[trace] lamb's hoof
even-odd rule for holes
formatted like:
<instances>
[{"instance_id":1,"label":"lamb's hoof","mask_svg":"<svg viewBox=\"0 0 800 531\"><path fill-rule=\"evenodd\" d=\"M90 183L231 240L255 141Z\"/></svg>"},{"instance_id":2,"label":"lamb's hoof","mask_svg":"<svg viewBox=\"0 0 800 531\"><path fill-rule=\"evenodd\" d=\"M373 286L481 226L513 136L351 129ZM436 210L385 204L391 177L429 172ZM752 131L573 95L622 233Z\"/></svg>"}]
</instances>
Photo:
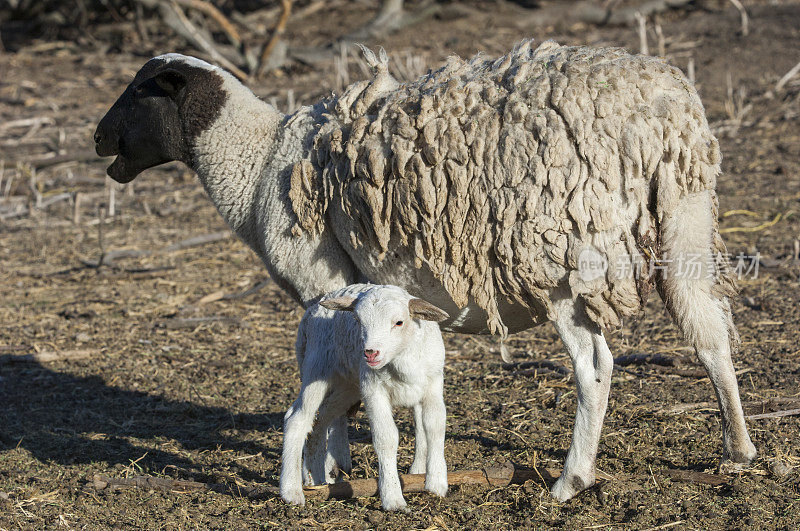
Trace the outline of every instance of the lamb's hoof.
<instances>
[{"instance_id":1,"label":"lamb's hoof","mask_svg":"<svg viewBox=\"0 0 800 531\"><path fill-rule=\"evenodd\" d=\"M569 476L562 474L553 486L551 490L551 495L557 500L561 502L566 502L585 489L594 484L594 477L588 478L582 478L578 476Z\"/></svg>"},{"instance_id":2,"label":"lamb's hoof","mask_svg":"<svg viewBox=\"0 0 800 531\"><path fill-rule=\"evenodd\" d=\"M292 505L303 506L305 505L305 497L303 493L302 489L281 489L280 493L283 500L288 503Z\"/></svg>"},{"instance_id":3,"label":"lamb's hoof","mask_svg":"<svg viewBox=\"0 0 800 531\"><path fill-rule=\"evenodd\" d=\"M433 482L426 482L425 490L440 497L445 497L447 493L448 489L448 485L446 481L437 481Z\"/></svg>"},{"instance_id":4,"label":"lamb's hoof","mask_svg":"<svg viewBox=\"0 0 800 531\"><path fill-rule=\"evenodd\" d=\"M425 474L426 472L426 465L424 462L420 464L418 464L415 460L409 470L409 474Z\"/></svg>"},{"instance_id":5,"label":"lamb's hoof","mask_svg":"<svg viewBox=\"0 0 800 531\"><path fill-rule=\"evenodd\" d=\"M410 509L408 508L406 503L402 496L398 499L382 499L382 505L383 509L387 511L395 511L407 513L410 513Z\"/></svg>"}]
</instances>

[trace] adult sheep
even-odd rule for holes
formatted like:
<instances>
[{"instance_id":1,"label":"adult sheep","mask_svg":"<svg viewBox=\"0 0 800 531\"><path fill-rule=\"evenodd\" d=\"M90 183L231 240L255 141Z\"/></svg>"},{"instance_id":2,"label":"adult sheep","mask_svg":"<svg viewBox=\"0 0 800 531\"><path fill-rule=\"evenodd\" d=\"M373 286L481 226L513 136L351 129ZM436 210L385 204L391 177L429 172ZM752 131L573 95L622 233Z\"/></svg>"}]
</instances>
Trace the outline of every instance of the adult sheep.
<instances>
[{"instance_id":1,"label":"adult sheep","mask_svg":"<svg viewBox=\"0 0 800 531\"><path fill-rule=\"evenodd\" d=\"M553 322L574 363L578 402L573 438L562 474L551 492L564 501L595 482L594 462L607 403L613 360L602 331L638 314L654 285L680 330L697 352L710 377L721 407L725 459L747 464L757 454L746 430L731 354L739 341L726 297L734 290L717 225L716 181L721 157L698 95L680 71L655 58L630 55L621 50L562 46L548 41L536 48L527 40L498 60L450 58L444 67L403 85L389 75L385 58L365 53L376 72L372 80L353 84L345 92L286 116L256 97L227 72L194 58L171 53L148 61L99 124L95 136L99 155L118 155L107 171L117 182L129 182L145 169L178 159L196 171L216 207L235 232L261 256L274 280L306 307L322 294L358 281L396 284L444 309L451 317L442 328L465 333L513 333L547 321ZM345 420L340 418L330 435L328 453L344 470L349 468ZM620 265L657 259L657 266L632 274ZM692 268L665 266L692 261Z\"/></svg>"}]
</instances>

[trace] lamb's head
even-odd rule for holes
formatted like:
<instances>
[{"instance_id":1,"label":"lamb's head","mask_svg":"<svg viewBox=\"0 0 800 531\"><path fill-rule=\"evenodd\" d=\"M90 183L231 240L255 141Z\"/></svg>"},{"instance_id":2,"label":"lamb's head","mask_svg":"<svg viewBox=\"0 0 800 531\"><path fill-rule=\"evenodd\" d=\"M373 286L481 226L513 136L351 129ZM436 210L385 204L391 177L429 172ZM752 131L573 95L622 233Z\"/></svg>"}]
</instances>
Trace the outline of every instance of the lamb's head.
<instances>
[{"instance_id":1,"label":"lamb's head","mask_svg":"<svg viewBox=\"0 0 800 531\"><path fill-rule=\"evenodd\" d=\"M146 169L175 160L189 163L189 151L192 141L216 120L228 97L223 81L231 75L199 59L178 54L167 54L150 59L139 71L133 80L99 123L94 136L98 156L118 156L107 170L108 176L121 183L129 182Z\"/></svg>"},{"instance_id":2,"label":"lamb's head","mask_svg":"<svg viewBox=\"0 0 800 531\"><path fill-rule=\"evenodd\" d=\"M390 363L398 354L402 353L418 331L422 321L441 322L449 317L445 311L424 300L413 297L404 290L395 286L375 286L356 297L341 297L324 300L319 303L324 307L334 310L352 311L359 323L365 363L372 369L379 369Z\"/></svg>"}]
</instances>

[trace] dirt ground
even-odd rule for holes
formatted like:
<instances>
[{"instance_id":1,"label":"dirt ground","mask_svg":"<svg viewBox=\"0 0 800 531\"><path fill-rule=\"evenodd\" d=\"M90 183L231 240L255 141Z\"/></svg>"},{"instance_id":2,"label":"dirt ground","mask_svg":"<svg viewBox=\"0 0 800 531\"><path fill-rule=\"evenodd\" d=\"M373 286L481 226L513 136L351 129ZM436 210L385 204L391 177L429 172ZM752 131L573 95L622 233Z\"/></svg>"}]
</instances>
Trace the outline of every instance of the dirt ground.
<instances>
[{"instance_id":1,"label":"dirt ground","mask_svg":"<svg viewBox=\"0 0 800 531\"><path fill-rule=\"evenodd\" d=\"M277 484L283 415L299 388L292 343L301 311L269 278L253 252L231 237L175 251L167 247L191 237L228 230L190 171L175 163L146 172L126 188L104 179L105 161L68 161L46 165L39 160L48 153L78 154L93 149L92 134L96 123L147 57L171 50L147 45L83 43L35 41L0 58L0 212L27 211L0 220L0 529L85 528L464 528L769 528L800 528L800 415L748 421L760 457L719 487L670 480L668 470L715 472L722 452L720 422L710 382L696 375L697 365L655 296L643 317L608 335L614 355L663 354L677 361L679 369L633 364L616 371L597 466L612 477L565 504L554 502L542 480L495 489L456 485L443 500L424 494L408 494L411 514L383 513L378 498L310 502L303 508L289 507L270 492ZM738 10L725 1L716 9L688 8L659 16L668 60L686 71L693 60L697 85L722 146L724 174L719 179L721 226L731 254L761 255L758 273L746 271L732 309L743 342L735 362L748 415L800 407L800 272L795 251L800 232L800 75L776 90L776 82L800 60L800 1L748 2L750 34L741 36ZM510 461L520 466L561 466L569 445L575 406L573 381L556 373L504 370L495 338L447 334L446 399L448 406L447 458L450 469L473 469ZM505 2L465 2L460 16L432 18L380 41L409 76L439 64L449 53L498 55L526 36L572 44L613 45L639 51L636 28L581 25L535 27L526 22L529 11ZM346 78L341 68L296 66L272 74L252 88L281 107L309 102L339 87ZM319 45L362 23L375 11L373 2L348 2L288 24L287 40ZM222 492L181 493L142 489L98 491L90 484L94 474L121 477L147 475L227 485ZM508 345L517 361L546 360L568 367L567 357L551 325L513 336ZM350 425L355 477L375 477L377 465L362 412ZM409 413L398 412L401 469L410 466L413 437ZM125 249L154 251L147 256L119 258L110 266L92 267L103 253ZM75 358L51 362L23 361L24 354L71 353ZM347 75L352 82L364 76L352 57ZM704 402L679 413L667 411L675 405ZM4 122L32 118L28 125L5 128ZM245 497L241 491L263 487L262 496ZM659 52L651 22L650 53Z\"/></svg>"}]
</instances>

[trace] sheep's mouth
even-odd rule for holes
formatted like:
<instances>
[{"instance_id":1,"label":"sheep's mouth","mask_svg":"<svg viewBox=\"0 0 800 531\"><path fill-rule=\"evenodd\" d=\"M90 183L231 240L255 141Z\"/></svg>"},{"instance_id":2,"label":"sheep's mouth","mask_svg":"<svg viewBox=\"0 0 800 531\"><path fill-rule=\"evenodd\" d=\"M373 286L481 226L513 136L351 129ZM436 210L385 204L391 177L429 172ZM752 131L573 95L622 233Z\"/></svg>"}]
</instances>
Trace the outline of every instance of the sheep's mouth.
<instances>
[{"instance_id":1,"label":"sheep's mouth","mask_svg":"<svg viewBox=\"0 0 800 531\"><path fill-rule=\"evenodd\" d=\"M365 360L368 366L372 368L377 368L382 364L383 360L378 358L373 358L372 360L368 359L365 356Z\"/></svg>"},{"instance_id":2,"label":"sheep's mouth","mask_svg":"<svg viewBox=\"0 0 800 531\"><path fill-rule=\"evenodd\" d=\"M131 164L131 161L123 156L122 154L118 154L117 156L110 166L106 170L107 174L114 180L120 183L127 183L131 181L146 168L139 168Z\"/></svg>"}]
</instances>

